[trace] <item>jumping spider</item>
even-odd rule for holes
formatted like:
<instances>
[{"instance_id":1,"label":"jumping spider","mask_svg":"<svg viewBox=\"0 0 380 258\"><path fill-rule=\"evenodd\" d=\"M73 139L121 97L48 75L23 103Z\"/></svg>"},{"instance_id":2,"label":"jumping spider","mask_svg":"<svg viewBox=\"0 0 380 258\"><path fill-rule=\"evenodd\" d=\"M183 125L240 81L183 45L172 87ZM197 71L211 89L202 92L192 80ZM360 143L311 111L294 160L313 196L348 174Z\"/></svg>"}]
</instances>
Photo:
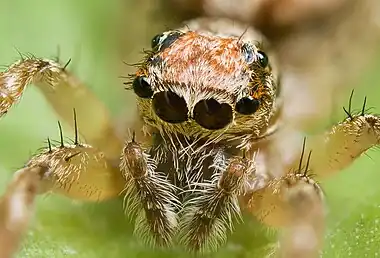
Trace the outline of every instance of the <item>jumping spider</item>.
<instances>
[{"instance_id":1,"label":"jumping spider","mask_svg":"<svg viewBox=\"0 0 380 258\"><path fill-rule=\"evenodd\" d=\"M311 178L311 173L317 178L335 173L351 163L355 158L379 142L380 121L378 116L365 114L365 104L361 113L353 114L350 107L346 110L348 117L325 134L310 136L285 165L281 164L281 176L271 172L273 147L284 134L280 134L283 123L281 114L282 102L275 58L265 47L264 39L253 30L234 24L233 29L215 26L215 20L201 19L188 22L186 27L165 32L154 37L151 48L126 84L136 95L139 116L123 146L123 140L118 137L105 109L94 96L59 63L26 55L0 74L0 114L4 115L19 100L26 86L31 83L40 89L59 115L75 129L76 137L71 145L64 144L61 129L61 139L56 146L48 139L48 147L32 158L15 175L0 203L0 249L5 257L15 251L21 234L26 228L34 198L37 193L55 192L75 199L98 202L123 196L126 213L135 219L135 233L151 245L166 247L174 243L182 245L188 250L198 252L215 251L226 242L227 236L240 219L242 208L267 225L286 228L278 250L284 257L313 257L320 250L323 231L323 193L317 182ZM86 144L79 142L79 134L86 138ZM302 237L308 244L304 245L295 240ZM302 161L303 154L308 154L306 165Z\"/></svg>"}]
</instances>

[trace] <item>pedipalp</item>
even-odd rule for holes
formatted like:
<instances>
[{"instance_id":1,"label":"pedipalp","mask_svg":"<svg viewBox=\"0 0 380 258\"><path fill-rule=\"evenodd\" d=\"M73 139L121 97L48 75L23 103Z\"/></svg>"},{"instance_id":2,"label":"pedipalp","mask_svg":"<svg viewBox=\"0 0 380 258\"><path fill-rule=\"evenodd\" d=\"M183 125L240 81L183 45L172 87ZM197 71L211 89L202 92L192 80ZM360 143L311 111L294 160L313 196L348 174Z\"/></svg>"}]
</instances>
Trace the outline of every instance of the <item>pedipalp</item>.
<instances>
[{"instance_id":1,"label":"pedipalp","mask_svg":"<svg viewBox=\"0 0 380 258\"><path fill-rule=\"evenodd\" d=\"M214 170L211 180L204 182L195 184L195 189L191 190L190 198L185 202L181 217L180 232L180 242L189 250L202 253L217 250L219 246L225 243L227 239L227 234L233 230L235 223L241 221L241 213L239 203L239 196L243 195L248 189L248 183L255 175L255 166L254 161L239 157L233 157L227 160L220 156L224 154L218 153L214 160L214 164L209 168Z\"/></svg>"}]
</instances>

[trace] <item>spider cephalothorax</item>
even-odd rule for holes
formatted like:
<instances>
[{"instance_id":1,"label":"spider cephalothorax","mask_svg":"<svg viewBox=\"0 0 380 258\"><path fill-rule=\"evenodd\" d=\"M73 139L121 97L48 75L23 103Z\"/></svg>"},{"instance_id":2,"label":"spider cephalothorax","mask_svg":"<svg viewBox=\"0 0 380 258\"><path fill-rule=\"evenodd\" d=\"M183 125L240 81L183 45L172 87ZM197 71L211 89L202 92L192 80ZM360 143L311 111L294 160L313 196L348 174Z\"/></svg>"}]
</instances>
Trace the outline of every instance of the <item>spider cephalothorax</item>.
<instances>
[{"instance_id":1,"label":"spider cephalothorax","mask_svg":"<svg viewBox=\"0 0 380 258\"><path fill-rule=\"evenodd\" d=\"M192 31L188 29L165 32L155 37L152 41L152 51L148 52L146 60L137 72L133 82L134 92L140 97L138 103L141 116L147 124L167 133L181 134L190 137L206 137L224 139L232 139L244 135L258 136L265 131L273 114L277 89L268 56L261 48L261 44L253 39L249 41L240 37L234 37L223 35L215 35L200 31Z\"/></svg>"}]
</instances>

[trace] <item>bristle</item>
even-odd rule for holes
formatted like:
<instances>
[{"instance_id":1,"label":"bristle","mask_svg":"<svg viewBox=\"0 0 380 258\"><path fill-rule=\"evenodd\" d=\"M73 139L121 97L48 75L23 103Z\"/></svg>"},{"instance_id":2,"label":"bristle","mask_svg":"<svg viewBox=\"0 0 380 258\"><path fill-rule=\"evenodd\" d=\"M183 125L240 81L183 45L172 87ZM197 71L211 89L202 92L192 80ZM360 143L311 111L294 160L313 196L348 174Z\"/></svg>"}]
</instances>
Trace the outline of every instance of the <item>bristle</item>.
<instances>
[{"instance_id":1,"label":"bristle","mask_svg":"<svg viewBox=\"0 0 380 258\"><path fill-rule=\"evenodd\" d=\"M69 64L70 64L72 60L70 57L68 60L62 68L64 70L66 70Z\"/></svg>"},{"instance_id":2,"label":"bristle","mask_svg":"<svg viewBox=\"0 0 380 258\"><path fill-rule=\"evenodd\" d=\"M77 145L79 144L79 138L78 133L79 135L78 128L77 117L75 108L73 109L74 123L74 133L75 135L74 144Z\"/></svg>"},{"instance_id":3,"label":"bristle","mask_svg":"<svg viewBox=\"0 0 380 258\"><path fill-rule=\"evenodd\" d=\"M58 121L59 132L60 136L60 147L63 148L64 146L64 140L62 127L60 122Z\"/></svg>"}]
</instances>

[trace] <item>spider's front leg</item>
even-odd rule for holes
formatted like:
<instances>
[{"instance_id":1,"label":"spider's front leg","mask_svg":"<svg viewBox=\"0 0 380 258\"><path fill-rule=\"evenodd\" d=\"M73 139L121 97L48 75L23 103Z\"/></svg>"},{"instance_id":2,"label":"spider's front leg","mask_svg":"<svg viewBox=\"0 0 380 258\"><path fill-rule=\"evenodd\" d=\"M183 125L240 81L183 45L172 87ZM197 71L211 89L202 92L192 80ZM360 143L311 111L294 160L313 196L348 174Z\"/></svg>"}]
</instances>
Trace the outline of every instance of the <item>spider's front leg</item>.
<instances>
[{"instance_id":1,"label":"spider's front leg","mask_svg":"<svg viewBox=\"0 0 380 258\"><path fill-rule=\"evenodd\" d=\"M323 200L323 196L316 184L311 183L306 180L300 180L295 184L291 185L286 191L284 195L284 202L287 208L288 222L280 237L280 257L285 258L315 258L320 257L320 253L324 237L325 213L325 209Z\"/></svg>"},{"instance_id":2,"label":"spider's front leg","mask_svg":"<svg viewBox=\"0 0 380 258\"><path fill-rule=\"evenodd\" d=\"M156 171L157 164L155 160L150 157L143 149L140 144L135 141L134 135L132 141L127 142L123 150L121 158L120 169L126 181L126 185L124 190L125 194L125 210L130 215L137 215L135 229L135 233L150 244L160 246L166 246L171 243L173 234L177 226L177 213L180 208L180 202L175 194L176 190L175 186L168 181L167 176L163 173Z\"/></svg>"},{"instance_id":3,"label":"spider's front leg","mask_svg":"<svg viewBox=\"0 0 380 258\"><path fill-rule=\"evenodd\" d=\"M219 152L216 156L213 165L209 168L214 170L210 182L196 183L195 185L199 189L193 189L194 193L185 204L180 227L180 240L189 250L203 252L217 250L219 246L226 242L228 232L232 231L234 219L240 219L241 212L238 199L248 188L249 182L253 179L255 172L255 166L254 162L248 159L236 156L226 160L223 154Z\"/></svg>"},{"instance_id":4,"label":"spider's front leg","mask_svg":"<svg viewBox=\"0 0 380 258\"><path fill-rule=\"evenodd\" d=\"M380 144L380 116L370 114L366 114L366 98L364 99L364 103L361 111L356 114L354 114L351 110L352 93L350 97L348 109L343 108L347 116L343 121L333 126L331 130L322 135L317 135L309 138L307 148L313 152L313 158L310 162L310 168L316 176L321 177L331 175L340 171L351 164L353 161L369 149Z\"/></svg>"},{"instance_id":5,"label":"spider's front leg","mask_svg":"<svg viewBox=\"0 0 380 258\"><path fill-rule=\"evenodd\" d=\"M280 178L274 178L269 180L266 186L259 190L255 190L245 196L245 203L248 210L262 222L271 227L282 227L282 234L279 242L279 246L273 249L271 254L278 254L283 258L311 258L318 257L322 246L324 229L325 214L324 199L323 193L317 182L310 177L309 170L311 153L310 151L305 169L302 166L303 155L305 150L305 142L302 150L301 159L297 169L294 169Z\"/></svg>"}]
</instances>

